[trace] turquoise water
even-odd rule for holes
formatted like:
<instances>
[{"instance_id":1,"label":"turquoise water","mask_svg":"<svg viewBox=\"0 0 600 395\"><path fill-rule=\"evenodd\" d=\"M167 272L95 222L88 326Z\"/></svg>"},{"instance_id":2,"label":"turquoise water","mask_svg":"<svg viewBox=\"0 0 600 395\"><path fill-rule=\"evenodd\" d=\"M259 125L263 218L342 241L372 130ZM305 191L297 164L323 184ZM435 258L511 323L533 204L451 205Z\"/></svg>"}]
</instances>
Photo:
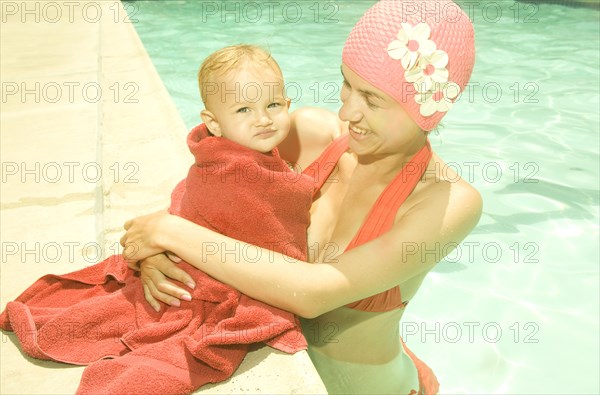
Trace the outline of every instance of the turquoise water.
<instances>
[{"instance_id":1,"label":"turquoise water","mask_svg":"<svg viewBox=\"0 0 600 395\"><path fill-rule=\"evenodd\" d=\"M444 121L444 127L430 139L437 153L482 193L486 207L479 225L462 245L434 269L404 315L402 331L407 344L434 369L442 385L442 393L472 394L477 393L546 394L599 393L599 225L599 11L556 4L532 4L509 1L462 1L476 27L477 60L470 87ZM139 1L125 3L143 42L188 127L198 124L201 107L195 74L203 58L216 49L240 42L259 43L269 48L282 67L294 108L310 105L338 110L340 81L339 68L342 45L352 26L374 1L343 1L331 2L297 1L259 2Z\"/></svg>"}]
</instances>

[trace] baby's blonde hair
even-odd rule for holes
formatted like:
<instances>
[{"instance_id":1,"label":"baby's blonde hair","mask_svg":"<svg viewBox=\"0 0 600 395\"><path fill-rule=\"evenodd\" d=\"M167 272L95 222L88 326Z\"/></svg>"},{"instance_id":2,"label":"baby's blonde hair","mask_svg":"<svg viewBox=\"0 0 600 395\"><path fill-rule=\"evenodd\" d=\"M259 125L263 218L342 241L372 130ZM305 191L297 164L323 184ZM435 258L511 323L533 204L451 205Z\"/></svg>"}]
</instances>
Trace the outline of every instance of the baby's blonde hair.
<instances>
[{"instance_id":1,"label":"baby's blonde hair","mask_svg":"<svg viewBox=\"0 0 600 395\"><path fill-rule=\"evenodd\" d=\"M239 68L245 65L249 62L259 62L268 66L282 76L282 72L278 64L268 51L260 46L245 44L239 44L226 47L216 51L207 57L203 62L198 73L198 80L201 97L206 106L207 96L205 88L205 84L209 82L213 82L217 76L222 76L228 72Z\"/></svg>"}]
</instances>

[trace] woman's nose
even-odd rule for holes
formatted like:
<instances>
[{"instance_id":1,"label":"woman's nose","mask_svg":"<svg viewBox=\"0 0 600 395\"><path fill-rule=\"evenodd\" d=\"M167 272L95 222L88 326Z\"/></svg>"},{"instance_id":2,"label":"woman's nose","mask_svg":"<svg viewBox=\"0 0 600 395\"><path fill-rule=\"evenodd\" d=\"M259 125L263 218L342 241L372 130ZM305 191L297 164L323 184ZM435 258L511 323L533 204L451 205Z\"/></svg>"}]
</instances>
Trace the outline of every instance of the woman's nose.
<instances>
[{"instance_id":1,"label":"woman's nose","mask_svg":"<svg viewBox=\"0 0 600 395\"><path fill-rule=\"evenodd\" d=\"M362 114L356 95L349 94L344 98L342 100L342 105L339 111L339 118L343 121L347 121L353 123L360 121L363 115Z\"/></svg>"}]
</instances>

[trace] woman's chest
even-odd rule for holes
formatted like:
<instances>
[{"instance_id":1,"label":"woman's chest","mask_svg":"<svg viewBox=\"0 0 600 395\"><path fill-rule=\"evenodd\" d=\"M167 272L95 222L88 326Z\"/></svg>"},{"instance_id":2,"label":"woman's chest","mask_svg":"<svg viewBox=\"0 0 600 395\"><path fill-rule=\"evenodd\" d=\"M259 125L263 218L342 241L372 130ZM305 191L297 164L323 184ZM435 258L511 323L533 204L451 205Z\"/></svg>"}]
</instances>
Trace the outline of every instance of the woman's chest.
<instances>
[{"instance_id":1,"label":"woman's chest","mask_svg":"<svg viewBox=\"0 0 600 395\"><path fill-rule=\"evenodd\" d=\"M352 177L351 168L347 170L343 167L344 163L340 159L341 169L337 174L334 173L324 185L311 208L311 223L308 230L309 261L314 263L335 262L335 257L343 253L359 230L385 186L361 181ZM345 164L350 168L351 163Z\"/></svg>"}]
</instances>

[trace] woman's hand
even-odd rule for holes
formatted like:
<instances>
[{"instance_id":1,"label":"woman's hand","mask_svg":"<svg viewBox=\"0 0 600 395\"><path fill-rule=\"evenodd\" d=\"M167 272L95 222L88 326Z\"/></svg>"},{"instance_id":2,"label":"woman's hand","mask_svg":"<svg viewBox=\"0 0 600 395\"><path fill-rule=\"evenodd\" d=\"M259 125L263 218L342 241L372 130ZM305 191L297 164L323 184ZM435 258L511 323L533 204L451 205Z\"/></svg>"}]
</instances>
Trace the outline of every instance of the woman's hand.
<instances>
[{"instance_id":1,"label":"woman's hand","mask_svg":"<svg viewBox=\"0 0 600 395\"><path fill-rule=\"evenodd\" d=\"M143 286L145 297L149 304L158 312L160 309L160 301L173 306L180 306L179 299L191 301L191 297L190 293L171 282L169 278L185 284L191 288L195 288L195 284L190 275L181 269L163 253L142 260L139 265L140 269L140 276Z\"/></svg>"},{"instance_id":2,"label":"woman's hand","mask_svg":"<svg viewBox=\"0 0 600 395\"><path fill-rule=\"evenodd\" d=\"M124 247L123 256L128 262L135 262L161 253L165 251L160 242L160 236L169 217L174 217L165 210L151 214L138 217L125 222L124 227L126 231L119 243Z\"/></svg>"}]
</instances>

